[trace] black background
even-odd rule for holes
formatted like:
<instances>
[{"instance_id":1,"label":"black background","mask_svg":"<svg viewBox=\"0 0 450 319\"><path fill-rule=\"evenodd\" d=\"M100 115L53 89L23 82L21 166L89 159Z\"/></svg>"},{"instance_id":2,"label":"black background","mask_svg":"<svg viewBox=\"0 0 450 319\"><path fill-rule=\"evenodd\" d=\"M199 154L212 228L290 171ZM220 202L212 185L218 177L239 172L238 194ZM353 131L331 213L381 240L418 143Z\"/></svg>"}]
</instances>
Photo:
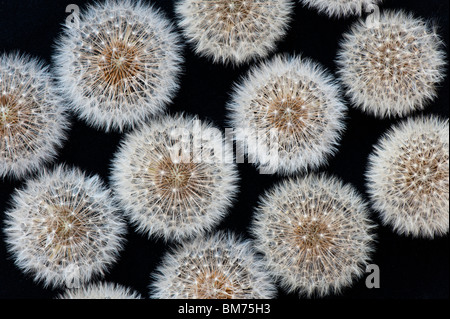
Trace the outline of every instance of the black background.
<instances>
[{"instance_id":1,"label":"black background","mask_svg":"<svg viewBox=\"0 0 450 319\"><path fill-rule=\"evenodd\" d=\"M326 298L376 298L391 299L406 298L410 299L449 298L449 246L448 236L428 240L399 236L389 228L381 225L377 214L373 213L373 219L379 224L377 245L373 260L381 269L381 289L367 289L363 278L337 296L330 296ZM73 0L36 1L32 0L0 0L0 52L19 51L37 57L51 65L55 41L68 14L65 10L68 4L77 4L82 10L89 1ZM237 67L214 64L208 59L196 56L189 45L185 45L184 54L185 59L180 89L168 109L170 113L182 112L198 115L202 119L211 121L221 128L225 128L226 111L225 104L229 101L232 85L244 75L251 64ZM275 53L301 54L320 63L331 71L335 73L335 59L339 41L343 32L347 31L355 18L334 19L308 9L297 2L287 36L279 42ZM319 171L326 171L352 184L368 199L364 182L367 158L378 139L398 119L378 120L350 107L347 122L347 127L337 154ZM108 185L111 160L124 134L102 132L91 128L73 116L69 138L54 162L77 166L89 174L99 174ZM156 268L165 252L175 244L165 243L136 233L133 227L129 227L126 244L117 263L113 265L104 280L122 284L138 291L145 297L149 296L150 275ZM260 174L251 164L239 164L240 181L240 191L232 209L217 229L228 229L249 238L248 229L254 208L260 195L282 177ZM0 237L0 298L53 298L62 291L43 288L42 284L33 282L30 276L25 275L16 267L6 248L2 231ZM436 22L445 44L449 45L449 2L445 0L385 0L381 7L401 9ZM440 115L447 119L449 114L448 75L445 81L440 84L439 97L430 104L423 113ZM22 186L25 180L17 181L6 178L0 181L0 225L3 230L4 212L8 207L10 197L15 188ZM165 0L151 0L152 4L163 11L170 20L175 21L173 1ZM279 290L278 298L299 299L297 294L287 294Z\"/></svg>"}]
</instances>

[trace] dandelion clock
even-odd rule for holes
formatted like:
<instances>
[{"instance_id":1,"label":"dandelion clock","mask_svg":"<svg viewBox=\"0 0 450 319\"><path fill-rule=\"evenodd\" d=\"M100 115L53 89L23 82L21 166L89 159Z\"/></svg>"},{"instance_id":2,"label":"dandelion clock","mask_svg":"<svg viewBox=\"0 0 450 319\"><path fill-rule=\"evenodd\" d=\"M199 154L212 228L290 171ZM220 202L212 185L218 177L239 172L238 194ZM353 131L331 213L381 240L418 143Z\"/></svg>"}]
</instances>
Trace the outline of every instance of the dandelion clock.
<instances>
[{"instance_id":1,"label":"dandelion clock","mask_svg":"<svg viewBox=\"0 0 450 319\"><path fill-rule=\"evenodd\" d=\"M106 282L100 282L102 283L91 284L78 288L67 289L66 291L58 296L58 299L142 299L142 296L137 292L127 287L117 284Z\"/></svg>"},{"instance_id":2,"label":"dandelion clock","mask_svg":"<svg viewBox=\"0 0 450 319\"><path fill-rule=\"evenodd\" d=\"M144 122L147 118L164 110L178 88L178 77L182 60L178 37L170 23L161 12L139 1L123 1L108 0L104 2L89 6L74 22L66 25L64 31L57 44L54 60L60 90L71 103L72 109L92 126L106 130L121 130Z\"/></svg>"},{"instance_id":3,"label":"dandelion clock","mask_svg":"<svg viewBox=\"0 0 450 319\"><path fill-rule=\"evenodd\" d=\"M404 117L415 111L424 109L428 103L436 97L438 85L444 78L445 54L442 41L431 23L402 11L386 11L378 18L357 21L344 36L338 52L337 61L339 77L346 89L345 92L355 106L364 112L379 118L396 117Z\"/></svg>"},{"instance_id":4,"label":"dandelion clock","mask_svg":"<svg viewBox=\"0 0 450 319\"><path fill-rule=\"evenodd\" d=\"M111 178L117 199L125 213L140 232L168 240L179 240L200 234L211 229L226 215L237 191L237 169L233 161L232 152L225 142L222 132L210 124L193 117L180 115L170 116L166 115L155 119L136 131L129 133L124 139L113 160Z\"/></svg>"},{"instance_id":5,"label":"dandelion clock","mask_svg":"<svg viewBox=\"0 0 450 319\"><path fill-rule=\"evenodd\" d=\"M380 139L369 159L369 166L366 174L368 191L372 200L373 207L379 212L384 224L389 225L398 233L415 237L433 238L448 233L449 225L449 125L448 120L443 120L434 116L419 116L421 117L407 119L394 126Z\"/></svg>"},{"instance_id":6,"label":"dandelion clock","mask_svg":"<svg viewBox=\"0 0 450 319\"><path fill-rule=\"evenodd\" d=\"M151 298L170 299L264 299L276 297L276 288L267 273L264 272L262 263L255 255L250 242L242 240L231 233L219 232L215 235L204 237L198 237L193 241L185 243L164 257L162 262L153 276L153 282L150 287Z\"/></svg>"},{"instance_id":7,"label":"dandelion clock","mask_svg":"<svg viewBox=\"0 0 450 319\"><path fill-rule=\"evenodd\" d=\"M346 17L354 15L359 16L366 12L368 13L378 5L382 0L300 0L303 4L309 7L313 8L322 13L324 13L331 17Z\"/></svg>"},{"instance_id":8,"label":"dandelion clock","mask_svg":"<svg viewBox=\"0 0 450 319\"><path fill-rule=\"evenodd\" d=\"M344 120L347 109L341 99L339 87L333 77L327 71L314 61L297 56L293 57L277 55L271 60L253 68L245 78L235 85L231 100L227 105L229 122L235 131L237 147L247 154L249 161L268 173L290 174L316 168L326 163L328 158L335 152L345 125Z\"/></svg>"},{"instance_id":9,"label":"dandelion clock","mask_svg":"<svg viewBox=\"0 0 450 319\"><path fill-rule=\"evenodd\" d=\"M6 213L4 234L8 248L17 266L26 273L32 276L35 281L42 282L45 286L58 287L73 287L86 283L94 277L101 277L117 259L122 247L126 230L126 222L119 216L111 198L110 193L102 184L97 176L88 177L77 169L70 169L63 166L59 166L52 171L44 171L35 180L29 180L24 188L16 191L12 197L12 206Z\"/></svg>"},{"instance_id":10,"label":"dandelion clock","mask_svg":"<svg viewBox=\"0 0 450 319\"><path fill-rule=\"evenodd\" d=\"M175 9L179 17L179 25L188 41L194 45L196 53L209 57L215 62L241 64L258 57L264 57L275 48L276 42L280 40L286 33L293 7L292 0L178 0Z\"/></svg>"},{"instance_id":11,"label":"dandelion clock","mask_svg":"<svg viewBox=\"0 0 450 319\"><path fill-rule=\"evenodd\" d=\"M69 126L67 115L62 100L58 95L47 67L41 62L28 56L17 54L0 54L0 178L7 176L22 178L28 173L36 170L56 156L57 150L62 144L66 137L66 132Z\"/></svg>"},{"instance_id":12,"label":"dandelion clock","mask_svg":"<svg viewBox=\"0 0 450 319\"><path fill-rule=\"evenodd\" d=\"M289 178L278 184L262 196L259 206L255 213L252 225L252 232L255 238L255 248L264 255L264 262L268 272L280 281L281 286L289 292L297 291L300 295L322 297L329 294L338 293L344 288L350 286L355 279L362 276L370 260L373 249L374 236L372 232L374 225L369 218L367 206L361 197L352 186L343 184L340 180L324 175L311 174L306 177Z\"/></svg>"}]
</instances>

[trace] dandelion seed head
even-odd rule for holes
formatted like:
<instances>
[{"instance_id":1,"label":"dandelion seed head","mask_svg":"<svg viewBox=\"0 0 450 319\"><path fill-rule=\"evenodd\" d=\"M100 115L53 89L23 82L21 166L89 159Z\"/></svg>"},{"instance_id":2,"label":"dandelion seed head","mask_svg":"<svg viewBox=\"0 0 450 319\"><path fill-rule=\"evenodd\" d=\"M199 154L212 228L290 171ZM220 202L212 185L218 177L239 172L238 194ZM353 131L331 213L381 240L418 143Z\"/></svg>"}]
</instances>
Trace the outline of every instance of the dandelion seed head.
<instances>
[{"instance_id":1,"label":"dandelion seed head","mask_svg":"<svg viewBox=\"0 0 450 319\"><path fill-rule=\"evenodd\" d=\"M252 223L252 232L255 238L255 248L264 254L264 262L269 273L279 279L282 286L289 292L297 291L302 295L321 297L331 293L339 293L343 288L351 285L355 278L361 277L370 259L374 238L371 230L374 226L369 217L366 205L351 185L345 185L337 179L323 175L310 174L306 177L289 178L277 185L263 196Z\"/></svg>"},{"instance_id":2,"label":"dandelion seed head","mask_svg":"<svg viewBox=\"0 0 450 319\"><path fill-rule=\"evenodd\" d=\"M292 11L293 3L289 0L200 0L182 0L177 3L176 10L179 16L179 25L188 41L194 44L196 52L204 56L210 57L216 62L241 64L257 57L264 57L275 48L276 42L285 35Z\"/></svg>"},{"instance_id":3,"label":"dandelion seed head","mask_svg":"<svg viewBox=\"0 0 450 319\"><path fill-rule=\"evenodd\" d=\"M241 148L246 142L249 148L243 149L258 167L268 167L272 171L282 174L288 174L312 168L316 168L325 163L328 157L334 153L339 142L341 133L344 128L344 119L347 109L341 100L339 88L332 77L316 63L308 59L297 57L276 56L273 60L251 70L248 76L235 86L231 101L228 105L230 124L236 129L236 138Z\"/></svg>"},{"instance_id":4,"label":"dandelion seed head","mask_svg":"<svg viewBox=\"0 0 450 319\"><path fill-rule=\"evenodd\" d=\"M28 181L25 188L16 192L12 198L12 208L7 211L4 232L9 251L13 255L16 265L24 272L32 275L35 281L43 282L45 286L60 287L74 283L84 284L96 276L102 276L111 264L115 262L121 249L126 229L125 221L117 214L117 209L112 203L110 193L102 184L97 176L87 177L77 169L68 169L63 166L58 166L53 172L43 171L37 179Z\"/></svg>"},{"instance_id":5,"label":"dandelion seed head","mask_svg":"<svg viewBox=\"0 0 450 319\"><path fill-rule=\"evenodd\" d=\"M108 0L101 4L93 5L79 15L78 27L67 26L57 44L57 51L54 58L60 90L72 103L72 109L92 126L106 130L122 130L142 123L148 118L163 111L178 88L178 77L182 60L180 41L173 27L161 12L141 2Z\"/></svg>"},{"instance_id":6,"label":"dandelion seed head","mask_svg":"<svg viewBox=\"0 0 450 319\"><path fill-rule=\"evenodd\" d=\"M195 235L211 228L224 217L234 198L237 188L237 178L236 165L225 159L230 157L231 149L225 148L223 135L219 130L195 117L177 115L160 117L135 132L128 134L114 159L112 177L117 198L139 231L158 237L177 240ZM211 131L211 135L205 134Z\"/></svg>"},{"instance_id":7,"label":"dandelion seed head","mask_svg":"<svg viewBox=\"0 0 450 319\"><path fill-rule=\"evenodd\" d=\"M277 292L270 278L263 270L261 262L255 255L249 241L245 241L230 233L218 232L217 234L205 237L198 237L194 240L186 243L164 257L163 262L153 276L153 281L151 285L151 294L153 298L172 299L184 298L189 299L262 299L273 298Z\"/></svg>"},{"instance_id":8,"label":"dandelion seed head","mask_svg":"<svg viewBox=\"0 0 450 319\"><path fill-rule=\"evenodd\" d=\"M380 139L369 159L369 167L366 174L368 191L372 200L373 207L379 212L384 224L389 225L398 233L415 237L431 238L448 233L449 223L449 127L448 120L442 120L435 116L421 116L408 119L393 127Z\"/></svg>"},{"instance_id":9,"label":"dandelion seed head","mask_svg":"<svg viewBox=\"0 0 450 319\"><path fill-rule=\"evenodd\" d=\"M62 99L58 96L53 84L47 67L37 60L25 55L13 54L5 54L0 56L0 177L10 176L21 178L27 174L36 170L45 163L50 161L56 156L57 150L62 144L66 137L66 132L69 126L67 116Z\"/></svg>"},{"instance_id":10,"label":"dandelion seed head","mask_svg":"<svg viewBox=\"0 0 450 319\"><path fill-rule=\"evenodd\" d=\"M445 56L442 41L432 26L427 22L400 11L386 11L380 16L380 20L371 24L361 21L357 22L348 33L344 35L337 59L339 77L346 88L346 93L356 107L363 111L380 118L391 117L404 117L415 111L424 109L426 105L436 97L437 91L437 84L444 79Z\"/></svg>"}]
</instances>

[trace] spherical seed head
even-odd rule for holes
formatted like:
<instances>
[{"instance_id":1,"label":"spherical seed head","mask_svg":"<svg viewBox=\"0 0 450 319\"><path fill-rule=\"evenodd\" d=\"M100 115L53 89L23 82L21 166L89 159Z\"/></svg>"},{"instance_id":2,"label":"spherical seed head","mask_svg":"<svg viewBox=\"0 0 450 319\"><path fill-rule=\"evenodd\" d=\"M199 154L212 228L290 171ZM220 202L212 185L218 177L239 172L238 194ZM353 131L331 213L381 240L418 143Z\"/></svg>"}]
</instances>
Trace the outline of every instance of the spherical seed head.
<instances>
[{"instance_id":1,"label":"spherical seed head","mask_svg":"<svg viewBox=\"0 0 450 319\"><path fill-rule=\"evenodd\" d=\"M140 2L108 0L102 3L91 6L76 19L76 25L67 25L57 45L57 51L54 58L60 89L72 103L72 109L90 124L108 131L113 129L122 130L126 127L132 127L143 122L149 117L164 110L178 88L178 77L182 59L178 37L173 27L159 11Z\"/></svg>"},{"instance_id":2,"label":"spherical seed head","mask_svg":"<svg viewBox=\"0 0 450 319\"><path fill-rule=\"evenodd\" d=\"M323 296L330 293L337 293L343 288L350 285L354 279L362 275L369 260L372 250L373 236L371 232L373 225L368 216L368 211L362 199L350 185L345 185L337 179L321 175L312 174L304 178L290 178L277 185L262 197L260 205L255 214L252 229L255 239L255 247L264 254L264 261L269 272L280 280L283 287L290 291L298 290L302 294L309 296Z\"/></svg>"},{"instance_id":3,"label":"spherical seed head","mask_svg":"<svg viewBox=\"0 0 450 319\"><path fill-rule=\"evenodd\" d=\"M424 109L427 103L435 98L438 83L444 79L445 53L442 48L443 44L433 27L423 20L415 18L410 14L399 11L387 11L380 15L379 21L358 21L343 38L337 60L339 77L346 88L346 93L355 106L368 113L380 118L391 117L402 117L408 115L414 111Z\"/></svg>"},{"instance_id":4,"label":"spherical seed head","mask_svg":"<svg viewBox=\"0 0 450 319\"><path fill-rule=\"evenodd\" d=\"M137 131L130 133L125 139L113 162L112 179L117 198L132 222L136 225L139 231L168 240L177 240L196 235L215 226L225 215L237 191L237 171L232 159L232 148L225 144L222 133L211 125L192 117L177 116L164 116L151 122Z\"/></svg>"},{"instance_id":5,"label":"spherical seed head","mask_svg":"<svg viewBox=\"0 0 450 319\"><path fill-rule=\"evenodd\" d=\"M66 135L66 131L69 125L65 111L61 100L57 94L48 71L48 67L44 67L42 63L28 56L16 54L5 54L0 56L0 178L11 176L19 178L39 168L42 164L51 160L57 154L57 148L61 147Z\"/></svg>"},{"instance_id":6,"label":"spherical seed head","mask_svg":"<svg viewBox=\"0 0 450 319\"><path fill-rule=\"evenodd\" d=\"M282 174L293 173L310 168L316 168L325 163L328 157L334 153L344 126L344 119L347 108L341 101L339 89L334 80L326 71L313 61L299 57L276 56L273 60L253 69L247 77L239 84L235 86L232 101L228 104L230 122L236 131L236 137L238 144L248 155L250 161L265 169ZM248 144L248 148L243 147Z\"/></svg>"},{"instance_id":7,"label":"spherical seed head","mask_svg":"<svg viewBox=\"0 0 450 319\"><path fill-rule=\"evenodd\" d=\"M369 167L366 174L368 191L372 200L373 208L380 212L383 223L391 226L398 233L418 237L431 238L448 233L449 227L449 123L434 116L422 117L407 119L390 129L386 135L380 139L369 159Z\"/></svg>"},{"instance_id":8,"label":"spherical seed head","mask_svg":"<svg viewBox=\"0 0 450 319\"><path fill-rule=\"evenodd\" d=\"M322 12L331 17L347 17L353 15L359 16L366 12L370 12L369 10L374 8L383 0L300 0L303 4L309 7L314 8L320 12Z\"/></svg>"},{"instance_id":9,"label":"spherical seed head","mask_svg":"<svg viewBox=\"0 0 450 319\"><path fill-rule=\"evenodd\" d=\"M68 289L62 294L57 297L57 299L142 299L142 296L137 292L127 287L118 284L103 282L95 284L90 284L81 288L73 289Z\"/></svg>"},{"instance_id":10,"label":"spherical seed head","mask_svg":"<svg viewBox=\"0 0 450 319\"><path fill-rule=\"evenodd\" d=\"M276 297L276 289L269 276L264 272L262 263L256 257L249 241L242 240L231 233L219 232L212 236L198 237L193 241L185 243L174 251L166 255L157 271L153 276L154 280L150 288L151 298L172 299L264 299Z\"/></svg>"},{"instance_id":11,"label":"spherical seed head","mask_svg":"<svg viewBox=\"0 0 450 319\"><path fill-rule=\"evenodd\" d=\"M36 281L42 281L45 286L61 287L85 283L95 276L102 276L107 269L117 258L123 242L123 236L126 231L126 223L117 213L117 209L112 203L110 193L102 184L97 176L87 177L77 169L67 169L60 165L52 172L44 171L37 179L29 181L23 190L17 190L12 199L12 208L7 211L6 225L4 232L9 251L13 255L16 265L23 271L32 275Z\"/></svg>"},{"instance_id":12,"label":"spherical seed head","mask_svg":"<svg viewBox=\"0 0 450 319\"><path fill-rule=\"evenodd\" d=\"M180 0L176 6L176 11L179 16L179 25L188 41L194 44L196 53L212 58L214 62L241 64L258 57L264 57L275 48L276 42L285 35L293 8L292 0Z\"/></svg>"}]
</instances>

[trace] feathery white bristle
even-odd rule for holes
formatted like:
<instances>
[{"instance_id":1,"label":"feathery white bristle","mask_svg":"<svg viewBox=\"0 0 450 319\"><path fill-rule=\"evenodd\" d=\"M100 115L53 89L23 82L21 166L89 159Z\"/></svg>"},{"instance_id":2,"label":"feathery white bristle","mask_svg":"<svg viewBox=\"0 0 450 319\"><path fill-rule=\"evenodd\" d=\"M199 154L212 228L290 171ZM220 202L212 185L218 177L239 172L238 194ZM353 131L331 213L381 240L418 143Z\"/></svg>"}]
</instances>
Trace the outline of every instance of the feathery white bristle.
<instances>
[{"instance_id":1,"label":"feathery white bristle","mask_svg":"<svg viewBox=\"0 0 450 319\"><path fill-rule=\"evenodd\" d=\"M58 296L57 299L143 299L141 295L137 292L127 287L117 284L106 282L102 282L100 283L90 284L81 288L68 289L63 293Z\"/></svg>"},{"instance_id":2,"label":"feathery white bristle","mask_svg":"<svg viewBox=\"0 0 450 319\"><path fill-rule=\"evenodd\" d=\"M258 57L264 57L275 48L276 42L280 40L286 33L293 7L292 0L179 0L176 5L176 11L179 16L179 25L188 41L194 45L197 54L212 58L214 62L241 64Z\"/></svg>"},{"instance_id":3,"label":"feathery white bristle","mask_svg":"<svg viewBox=\"0 0 450 319\"><path fill-rule=\"evenodd\" d=\"M276 294L276 288L268 274L263 271L263 264L256 256L250 241L241 239L232 233L220 231L214 235L203 237L198 237L193 241L185 243L166 255L157 270L152 276L153 281L150 287L151 297L157 299L265 299L274 298Z\"/></svg>"},{"instance_id":4,"label":"feathery white bristle","mask_svg":"<svg viewBox=\"0 0 450 319\"><path fill-rule=\"evenodd\" d=\"M57 149L61 147L66 137L66 132L69 127L67 116L62 100L57 94L47 67L42 62L28 56L14 53L0 55L0 178L7 176L22 178L27 174L36 171L45 163L51 161L57 154Z\"/></svg>"},{"instance_id":5,"label":"feathery white bristle","mask_svg":"<svg viewBox=\"0 0 450 319\"><path fill-rule=\"evenodd\" d=\"M449 122L434 116L421 116L416 118L409 118L394 126L380 139L369 159L369 167L366 173L368 191L372 200L373 207L379 212L384 224L389 225L398 233L415 237L422 237L431 238L447 234L449 229Z\"/></svg>"},{"instance_id":6,"label":"feathery white bristle","mask_svg":"<svg viewBox=\"0 0 450 319\"><path fill-rule=\"evenodd\" d=\"M57 44L57 49L54 59L60 92L71 102L72 109L92 126L106 130L122 130L143 123L151 116L162 112L170 102L179 86L178 80L182 58L179 38L171 24L160 11L139 1L129 1L106 0L105 2L90 6L86 11L82 12L76 22L79 26L67 25Z\"/></svg>"},{"instance_id":7,"label":"feathery white bristle","mask_svg":"<svg viewBox=\"0 0 450 319\"><path fill-rule=\"evenodd\" d=\"M367 113L379 118L407 116L414 111L424 109L428 103L436 97L437 91L437 84L443 80L446 62L442 42L435 29L428 22L401 11L386 11L380 15L379 21L367 21L361 20L354 24L350 31L344 35L337 58L338 72L341 81L346 88L346 93L356 107Z\"/></svg>"},{"instance_id":8,"label":"feathery white bristle","mask_svg":"<svg viewBox=\"0 0 450 319\"><path fill-rule=\"evenodd\" d=\"M361 277L371 257L374 236L371 231L374 225L370 220L367 206L361 197L351 185L345 185L336 178L323 175L311 174L305 177L289 178L274 187L263 196L254 216L251 229L255 239L255 248L264 254L263 260L270 274L279 279L280 283L288 292L297 291L302 295L320 297L332 293L339 293L343 288L351 285L355 278Z\"/></svg>"},{"instance_id":9,"label":"feathery white bristle","mask_svg":"<svg viewBox=\"0 0 450 319\"><path fill-rule=\"evenodd\" d=\"M195 117L177 115L173 116L163 116L153 120L146 125L126 136L113 161L111 178L117 199L138 231L168 240L179 240L196 235L212 228L226 215L237 191L237 168L233 162L230 148L226 147L222 132Z\"/></svg>"},{"instance_id":10,"label":"feathery white bristle","mask_svg":"<svg viewBox=\"0 0 450 319\"><path fill-rule=\"evenodd\" d=\"M331 155L335 152L345 125L344 120L348 108L342 103L339 88L332 76L318 64L307 58L283 56L278 55L271 60L251 69L249 73L239 84L235 85L231 101L227 106L231 125L236 131L236 139L239 147L243 148L248 145L243 151L261 168L282 174L289 174L310 169L315 169L324 164ZM276 135L275 141L270 139L270 135Z\"/></svg>"},{"instance_id":11,"label":"feathery white bristle","mask_svg":"<svg viewBox=\"0 0 450 319\"><path fill-rule=\"evenodd\" d=\"M28 181L25 188L16 191L12 198L12 207L6 212L6 216L4 233L9 251L13 256L16 265L24 272L33 276L35 281L42 282L45 286L60 287L86 283L95 276L103 276L108 267L115 262L122 247L126 230L126 223L119 215L108 191L97 176L87 177L78 169L69 169L63 166L58 166L52 172L44 170L37 179Z\"/></svg>"}]
</instances>

